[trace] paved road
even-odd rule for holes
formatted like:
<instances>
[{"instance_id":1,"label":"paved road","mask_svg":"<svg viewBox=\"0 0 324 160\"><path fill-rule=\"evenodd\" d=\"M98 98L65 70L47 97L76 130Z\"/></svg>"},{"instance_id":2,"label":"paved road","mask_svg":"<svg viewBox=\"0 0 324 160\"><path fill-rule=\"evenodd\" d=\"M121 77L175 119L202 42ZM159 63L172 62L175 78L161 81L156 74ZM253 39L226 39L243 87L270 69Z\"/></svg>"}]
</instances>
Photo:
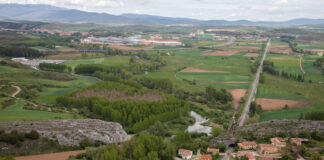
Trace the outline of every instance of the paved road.
<instances>
[{"instance_id":1,"label":"paved road","mask_svg":"<svg viewBox=\"0 0 324 160\"><path fill-rule=\"evenodd\" d=\"M265 49L264 54L259 67L256 74L255 80L253 82L250 94L248 98L248 100L242 113L241 117L240 117L238 126L243 126L248 115L250 107L250 105L253 99L257 89L257 87L259 83L260 74L261 74L264 61L266 58L267 53L271 42L271 40L270 38Z\"/></svg>"},{"instance_id":2,"label":"paved road","mask_svg":"<svg viewBox=\"0 0 324 160\"><path fill-rule=\"evenodd\" d=\"M257 71L255 80L253 82L251 90L249 97L242 114L239 120L239 122L238 126L243 126L246 119L248 115L250 107L250 105L254 97L254 95L256 92L257 86L259 82L260 74L261 74L264 61L266 58L267 53L271 42L271 40L270 38L265 49L264 54L259 67ZM232 152L233 152L233 148L229 148L226 153L222 160L229 160ZM227 129L230 130L230 129L231 128Z\"/></svg>"}]
</instances>

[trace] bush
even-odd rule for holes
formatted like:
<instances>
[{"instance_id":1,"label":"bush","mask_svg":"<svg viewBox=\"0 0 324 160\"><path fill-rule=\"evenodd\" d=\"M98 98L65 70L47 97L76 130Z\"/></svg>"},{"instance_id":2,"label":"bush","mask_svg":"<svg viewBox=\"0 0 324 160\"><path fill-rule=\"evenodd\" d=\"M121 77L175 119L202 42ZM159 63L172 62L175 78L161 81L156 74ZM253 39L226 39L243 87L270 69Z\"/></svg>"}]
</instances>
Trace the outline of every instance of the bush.
<instances>
[{"instance_id":1,"label":"bush","mask_svg":"<svg viewBox=\"0 0 324 160\"><path fill-rule=\"evenodd\" d=\"M38 132L34 130L33 129L30 133L26 133L26 138L33 139L34 140L39 139L40 136Z\"/></svg>"},{"instance_id":2,"label":"bush","mask_svg":"<svg viewBox=\"0 0 324 160\"><path fill-rule=\"evenodd\" d=\"M216 137L220 135L220 134L224 132L224 128L222 127L216 126L212 128L212 133L214 137Z\"/></svg>"}]
</instances>

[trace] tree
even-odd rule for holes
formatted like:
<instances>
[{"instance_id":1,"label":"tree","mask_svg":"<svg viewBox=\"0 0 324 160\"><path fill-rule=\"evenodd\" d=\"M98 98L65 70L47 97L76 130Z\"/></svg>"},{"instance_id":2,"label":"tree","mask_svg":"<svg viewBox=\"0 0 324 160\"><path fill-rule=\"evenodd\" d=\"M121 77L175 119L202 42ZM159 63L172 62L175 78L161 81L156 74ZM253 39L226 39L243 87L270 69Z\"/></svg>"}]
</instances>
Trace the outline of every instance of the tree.
<instances>
[{"instance_id":1,"label":"tree","mask_svg":"<svg viewBox=\"0 0 324 160\"><path fill-rule=\"evenodd\" d=\"M299 120L305 119L304 118L303 113L300 113Z\"/></svg>"},{"instance_id":2,"label":"tree","mask_svg":"<svg viewBox=\"0 0 324 160\"><path fill-rule=\"evenodd\" d=\"M220 135L220 134L224 132L224 128L220 126L214 126L212 129L212 133L214 137L216 137Z\"/></svg>"},{"instance_id":3,"label":"tree","mask_svg":"<svg viewBox=\"0 0 324 160\"><path fill-rule=\"evenodd\" d=\"M165 136L167 131L166 130L165 126L159 121L157 121L154 125L149 128L148 131L149 133L154 135L156 136L160 136L164 137Z\"/></svg>"},{"instance_id":4,"label":"tree","mask_svg":"<svg viewBox=\"0 0 324 160\"><path fill-rule=\"evenodd\" d=\"M250 116L251 117L253 117L255 115L257 108L256 102L251 102L249 110Z\"/></svg>"}]
</instances>

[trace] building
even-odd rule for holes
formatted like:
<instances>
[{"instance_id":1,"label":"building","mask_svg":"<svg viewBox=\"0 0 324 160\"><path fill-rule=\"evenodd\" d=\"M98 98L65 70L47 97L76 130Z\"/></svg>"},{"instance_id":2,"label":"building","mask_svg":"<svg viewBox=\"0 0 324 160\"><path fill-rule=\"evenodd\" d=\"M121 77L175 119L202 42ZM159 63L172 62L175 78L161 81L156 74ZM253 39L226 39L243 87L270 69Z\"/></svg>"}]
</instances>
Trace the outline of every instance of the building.
<instances>
[{"instance_id":1,"label":"building","mask_svg":"<svg viewBox=\"0 0 324 160\"><path fill-rule=\"evenodd\" d=\"M290 138L290 143L292 144L296 144L297 146L301 146L302 144L302 139L300 138Z\"/></svg>"},{"instance_id":2,"label":"building","mask_svg":"<svg viewBox=\"0 0 324 160\"><path fill-rule=\"evenodd\" d=\"M211 154L214 155L218 153L219 153L219 149L211 148L207 148L207 152L209 153L213 153Z\"/></svg>"},{"instance_id":3,"label":"building","mask_svg":"<svg viewBox=\"0 0 324 160\"><path fill-rule=\"evenodd\" d=\"M276 146L277 147L282 148L286 147L286 142L282 142L281 139L280 139L276 137L275 138L271 138L270 140L272 145Z\"/></svg>"},{"instance_id":4,"label":"building","mask_svg":"<svg viewBox=\"0 0 324 160\"><path fill-rule=\"evenodd\" d=\"M258 153L261 154L269 154L276 153L278 152L278 148L275 146L271 144L259 144L257 148Z\"/></svg>"},{"instance_id":5,"label":"building","mask_svg":"<svg viewBox=\"0 0 324 160\"><path fill-rule=\"evenodd\" d=\"M178 155L181 156L182 159L186 159L187 160L192 158L192 154L193 152L189 150L183 149L179 149L178 151Z\"/></svg>"},{"instance_id":6,"label":"building","mask_svg":"<svg viewBox=\"0 0 324 160\"><path fill-rule=\"evenodd\" d=\"M205 155L200 155L199 160L212 160L212 156L209 154Z\"/></svg>"},{"instance_id":7,"label":"building","mask_svg":"<svg viewBox=\"0 0 324 160\"><path fill-rule=\"evenodd\" d=\"M238 143L238 147L241 149L246 150L253 150L257 148L257 143L253 141L246 141L244 142Z\"/></svg>"},{"instance_id":8,"label":"building","mask_svg":"<svg viewBox=\"0 0 324 160\"><path fill-rule=\"evenodd\" d=\"M250 160L256 160L256 157L252 154L254 153L246 152L245 153L243 152L239 153L236 155L237 158L246 157Z\"/></svg>"}]
</instances>

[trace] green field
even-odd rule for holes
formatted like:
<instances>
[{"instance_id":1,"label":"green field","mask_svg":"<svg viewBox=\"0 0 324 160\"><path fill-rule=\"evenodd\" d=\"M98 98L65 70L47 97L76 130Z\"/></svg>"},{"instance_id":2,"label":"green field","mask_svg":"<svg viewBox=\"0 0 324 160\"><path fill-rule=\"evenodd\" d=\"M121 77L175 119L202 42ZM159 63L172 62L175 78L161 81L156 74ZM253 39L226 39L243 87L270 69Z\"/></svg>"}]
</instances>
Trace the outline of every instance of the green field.
<instances>
[{"instance_id":1,"label":"green field","mask_svg":"<svg viewBox=\"0 0 324 160\"><path fill-rule=\"evenodd\" d=\"M24 110L23 107L25 104L26 103L22 100L17 100L15 104L8 107L6 109L0 110L0 121L16 121L35 120L42 120L59 119L57 118L64 119L72 119L74 115L70 114L65 114L49 112L33 110Z\"/></svg>"},{"instance_id":2,"label":"green field","mask_svg":"<svg viewBox=\"0 0 324 160\"><path fill-rule=\"evenodd\" d=\"M224 73L187 73L181 72L176 75L176 76L182 79L195 80L198 82L203 81L250 81L252 77L239 75Z\"/></svg>"},{"instance_id":3,"label":"green field","mask_svg":"<svg viewBox=\"0 0 324 160\"><path fill-rule=\"evenodd\" d=\"M112 65L127 65L129 62L130 57L126 56L112 56L108 57L94 58L89 57L85 58L76 58L65 62L63 63L74 68L78 65L81 64L95 64Z\"/></svg>"},{"instance_id":4,"label":"green field","mask_svg":"<svg viewBox=\"0 0 324 160\"><path fill-rule=\"evenodd\" d=\"M97 82L98 81L96 78L92 77L85 76L73 75L73 76L76 80L71 81L61 82L51 80L37 79L32 79L29 81L42 84L49 84L62 86L62 88L48 88L50 87L43 88L42 92L40 93L39 97L36 98L36 102L40 104L47 105L51 105L55 104L56 97L61 95L69 93L78 89L81 88L88 86Z\"/></svg>"},{"instance_id":5,"label":"green field","mask_svg":"<svg viewBox=\"0 0 324 160\"><path fill-rule=\"evenodd\" d=\"M324 86L323 84L303 82L299 82L292 80L285 79L281 79L278 77L265 74L266 79L264 88L261 84L261 91L258 91L258 95L262 97L268 97L274 96L280 99L281 97L289 99L302 100L308 100L313 103L304 108L300 108L283 110L271 111L265 112L261 114L260 121L265 121L275 119L287 119L285 118L298 119L301 112L302 113L306 113L312 111L323 111L324 109L323 107L324 101L323 97L324 93ZM279 94L275 96L274 94ZM280 96L280 98L278 95L282 95Z\"/></svg>"},{"instance_id":6,"label":"green field","mask_svg":"<svg viewBox=\"0 0 324 160\"><path fill-rule=\"evenodd\" d=\"M301 93L296 93L285 90L282 89L274 86L259 84L256 96L258 98L268 98L275 99L292 100L303 100L307 101L308 99L302 96Z\"/></svg>"}]
</instances>

